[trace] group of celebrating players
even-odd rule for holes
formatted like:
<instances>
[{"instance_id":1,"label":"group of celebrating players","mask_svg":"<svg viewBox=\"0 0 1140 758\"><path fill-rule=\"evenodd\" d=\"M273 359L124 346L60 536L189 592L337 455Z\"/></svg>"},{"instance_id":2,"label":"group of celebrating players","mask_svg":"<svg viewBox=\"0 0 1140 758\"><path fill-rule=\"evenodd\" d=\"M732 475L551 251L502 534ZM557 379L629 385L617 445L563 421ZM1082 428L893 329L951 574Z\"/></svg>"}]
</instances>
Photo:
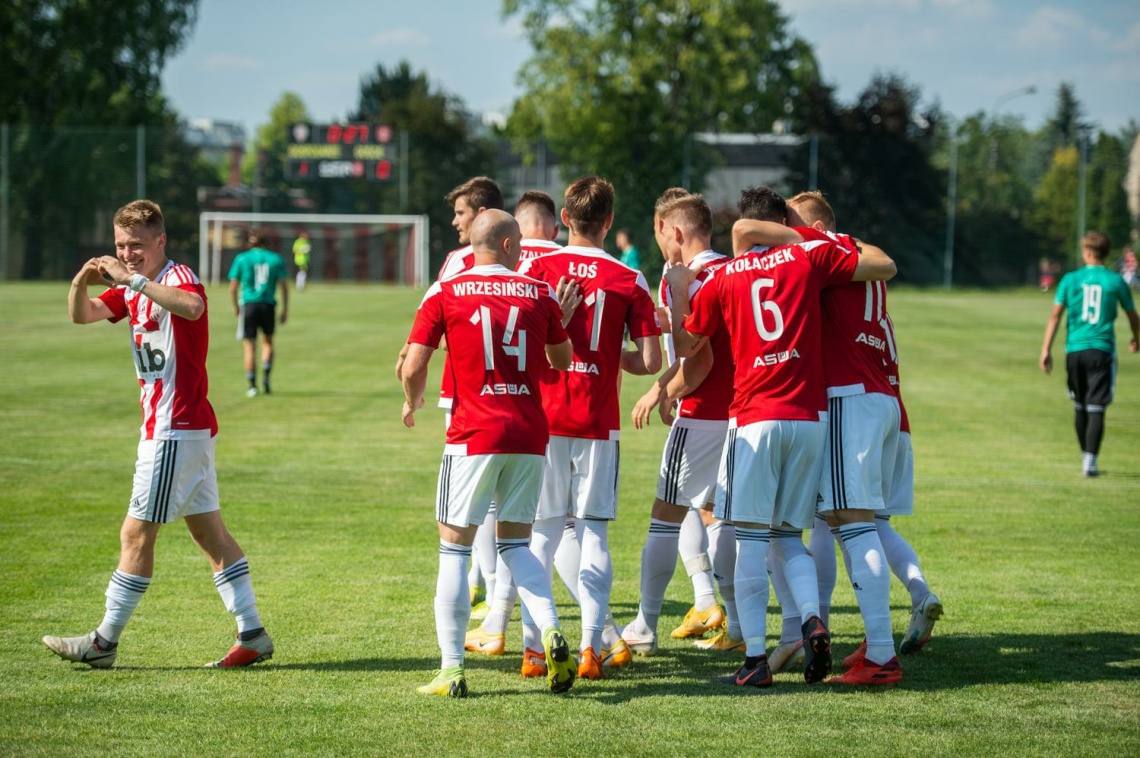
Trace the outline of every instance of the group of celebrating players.
<instances>
[{"instance_id":1,"label":"group of celebrating players","mask_svg":"<svg viewBox=\"0 0 1140 758\"><path fill-rule=\"evenodd\" d=\"M865 623L865 641L843 661L846 672L827 681L850 685L893 685L902 680L891 629L888 582L892 570L910 591L913 610L900 652L916 653L929 639L943 606L927 585L914 550L891 526L889 517L913 511L913 455L899 389L898 360L885 289L896 267L883 250L835 232L834 212L820 193L804 192L787 201L766 186L742 191L730 258L711 250L712 215L703 197L678 188L666 190L655 204L654 232L666 265L656 307L644 275L604 252L604 241L613 222L614 190L606 179L585 175L568 186L559 219L569 232L566 246L555 245L559 217L551 197L535 190L522 194L511 217L495 181L477 176L448 194L460 240L422 302L395 370L404 387L403 423L411 428L424 401L430 357L441 345L447 348L440 404L447 412L446 440L437 489L440 562L434 606L442 669L420 692L451 697L467 695L465 652L502 655L513 603L522 597L523 677L545 677L554 693L655 652L664 595L679 553L694 588L694 605L672 637L697 637L699 648L745 655L740 667L721 681L743 687L771 687L774 673L801 665L808 684L826 679L833 666L828 612L838 570L833 540L838 543ZM669 426L642 562L638 617L619 629L609 608L613 574L607 527L617 514L621 373L648 377L662 369L661 328L665 324L666 369L631 412L635 428L643 427L655 410ZM581 610L582 632L577 661L561 629L551 587L555 567ZM765 653L770 580L784 614L776 649ZM473 601L485 596L482 624L468 632Z\"/></svg>"}]
</instances>

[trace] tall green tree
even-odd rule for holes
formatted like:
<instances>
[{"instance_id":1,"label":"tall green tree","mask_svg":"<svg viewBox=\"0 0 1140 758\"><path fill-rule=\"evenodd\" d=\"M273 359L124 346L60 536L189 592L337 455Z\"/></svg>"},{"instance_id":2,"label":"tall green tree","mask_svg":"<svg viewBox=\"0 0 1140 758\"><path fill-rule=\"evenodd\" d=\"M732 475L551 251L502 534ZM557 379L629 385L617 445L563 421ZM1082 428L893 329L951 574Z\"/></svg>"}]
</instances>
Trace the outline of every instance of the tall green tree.
<instances>
[{"instance_id":1,"label":"tall green tree","mask_svg":"<svg viewBox=\"0 0 1140 758\"><path fill-rule=\"evenodd\" d=\"M124 162L121 145L131 143L120 134L93 135L83 160L64 154L70 145L76 145L74 127L132 128L139 124L163 128L168 113L160 91L160 74L168 58L180 48L196 20L197 0L118 0L109 4L85 0L8 0L0 5L0 59L5 61L4 75L0 77L0 121L27 125L12 142L12 163L21 183L12 190L24 237L23 277L35 280L46 274L62 275L80 226L98 208L100 189Z\"/></svg>"},{"instance_id":2,"label":"tall green tree","mask_svg":"<svg viewBox=\"0 0 1140 758\"><path fill-rule=\"evenodd\" d=\"M1047 244L1047 255L1065 260L1072 264L1079 265L1076 256L1076 241L1079 176L1079 154L1075 144L1055 150L1052 162L1035 191L1035 204L1031 217L1035 226L1040 230Z\"/></svg>"},{"instance_id":3,"label":"tall green tree","mask_svg":"<svg viewBox=\"0 0 1140 758\"><path fill-rule=\"evenodd\" d=\"M633 227L644 241L651 232L652 204L662 190L691 178L690 187L696 190L711 158L700 153L690 138L698 132L770 132L777 120L797 121L803 88L819 82L818 66L809 45L790 31L787 18L771 0L696 3L685 0L503 0L504 16L520 17L534 52L518 75L527 93L515 104L507 129L514 143L523 148L545 139L561 159L565 173L597 173L614 182L617 193L616 225Z\"/></svg>"},{"instance_id":4,"label":"tall green tree","mask_svg":"<svg viewBox=\"0 0 1140 758\"><path fill-rule=\"evenodd\" d=\"M284 92L270 109L268 122L257 127L253 148L244 154L241 167L242 180L247 186L260 188L265 201L260 205L263 211L285 211L288 205L285 199L285 192L292 186L285 176L285 161L288 129L292 124L311 122L311 117L301 97L293 92Z\"/></svg>"},{"instance_id":5,"label":"tall green tree","mask_svg":"<svg viewBox=\"0 0 1140 758\"><path fill-rule=\"evenodd\" d=\"M362 78L358 104L349 119L390 125L396 138L391 148L398 164L400 134L407 134L407 195L405 204L401 205L398 176L385 186L353 179L353 201L356 212L379 213L406 213L413 209L426 209L430 225L432 269L440 265L446 252L458 245L450 222L454 214L443 198L452 188L473 176L494 174L493 145L473 133L470 115L458 97L432 86L425 72L413 72L410 63L403 61L391 68L381 65Z\"/></svg>"},{"instance_id":6,"label":"tall green tree","mask_svg":"<svg viewBox=\"0 0 1140 758\"><path fill-rule=\"evenodd\" d=\"M1131 222L1124 185L1124 180L1127 173L1131 142L1125 142L1122 136L1102 132L1097 135L1096 141L1090 152L1087 170L1087 208L1086 227L1104 232L1109 236L1115 248L1119 249L1129 242Z\"/></svg>"}]
</instances>

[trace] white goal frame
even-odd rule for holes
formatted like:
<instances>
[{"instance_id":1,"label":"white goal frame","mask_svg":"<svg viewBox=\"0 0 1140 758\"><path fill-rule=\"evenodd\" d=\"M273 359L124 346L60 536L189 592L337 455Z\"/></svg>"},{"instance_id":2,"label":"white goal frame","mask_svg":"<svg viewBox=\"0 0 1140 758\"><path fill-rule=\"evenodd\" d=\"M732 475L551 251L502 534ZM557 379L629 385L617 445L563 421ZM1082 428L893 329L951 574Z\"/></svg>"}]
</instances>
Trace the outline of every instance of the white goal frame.
<instances>
[{"instance_id":1,"label":"white goal frame","mask_svg":"<svg viewBox=\"0 0 1140 758\"><path fill-rule=\"evenodd\" d=\"M401 224L412 226L415 244L414 259L414 271L415 287L426 287L429 279L429 220L427 215L333 214L251 213L208 211L200 213L199 226L199 276L202 281L219 284L222 277L222 238L223 224L231 222L256 226L263 223L286 224L319 224L323 223L368 225Z\"/></svg>"}]
</instances>

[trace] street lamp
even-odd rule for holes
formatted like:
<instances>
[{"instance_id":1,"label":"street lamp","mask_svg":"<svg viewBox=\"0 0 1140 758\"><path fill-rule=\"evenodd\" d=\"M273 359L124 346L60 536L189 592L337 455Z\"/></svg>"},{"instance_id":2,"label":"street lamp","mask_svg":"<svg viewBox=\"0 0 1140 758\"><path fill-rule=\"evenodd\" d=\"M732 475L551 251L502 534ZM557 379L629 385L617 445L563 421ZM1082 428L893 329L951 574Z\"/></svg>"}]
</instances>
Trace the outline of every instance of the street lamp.
<instances>
[{"instance_id":1,"label":"street lamp","mask_svg":"<svg viewBox=\"0 0 1140 758\"><path fill-rule=\"evenodd\" d=\"M997 126L998 112L999 108L1007 102L1020 96L1035 94L1037 90L1035 85L1029 85L1009 91L1003 94L996 99L991 109L991 127L989 173L992 176L996 168L997 154L997 144L995 132Z\"/></svg>"}]
</instances>

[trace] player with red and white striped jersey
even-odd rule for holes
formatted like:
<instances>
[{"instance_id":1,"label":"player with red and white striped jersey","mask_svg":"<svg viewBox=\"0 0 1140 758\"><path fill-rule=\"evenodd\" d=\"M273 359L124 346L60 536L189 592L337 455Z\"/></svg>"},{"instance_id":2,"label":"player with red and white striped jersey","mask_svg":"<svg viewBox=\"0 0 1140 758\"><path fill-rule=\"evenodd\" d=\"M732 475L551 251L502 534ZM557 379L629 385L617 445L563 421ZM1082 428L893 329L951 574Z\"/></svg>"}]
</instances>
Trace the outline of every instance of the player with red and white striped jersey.
<instances>
[{"instance_id":1,"label":"player with red and white striped jersey","mask_svg":"<svg viewBox=\"0 0 1140 758\"><path fill-rule=\"evenodd\" d=\"M692 272L677 266L667 272L674 299L673 335L679 356L693 351L723 323L730 335L736 367L726 465L729 480L724 492L718 491L715 514L736 524L738 554L736 568L737 604L746 646L745 665L724 681L741 686L769 687L772 681L765 651L768 582L765 564L772 527L799 531L811 524L817 494L827 419L819 299L825 289L858 280L891 278L895 264L878 250L856 256L831 242L807 242L797 245L773 248L755 247L716 272L695 295L690 316L681 322ZM814 567L809 557L777 554L804 620L805 681L819 681L830 671L830 637L819 616ZM781 222L787 214L784 200L768 188L749 188L742 193L740 208L742 217Z\"/></svg>"},{"instance_id":2,"label":"player with red and white striped jersey","mask_svg":"<svg viewBox=\"0 0 1140 758\"><path fill-rule=\"evenodd\" d=\"M71 320L78 324L129 319L132 352L140 388L143 419L130 504L121 531L121 556L107 588L106 614L96 630L85 636L70 638L46 636L43 641L56 655L104 669L114 663L120 637L152 580L155 541L162 525L183 517L193 537L209 558L216 586L224 604L237 621L238 640L224 658L210 665L218 667L248 666L271 657L275 647L262 626L244 554L223 523L220 513L214 454L217 421L209 401L206 362L209 336L206 293L193 271L166 258L166 237L161 209L151 201L137 200L119 209L113 218L116 255L90 259L72 281L68 303ZM94 299L87 294L89 285L111 282L117 285Z\"/></svg>"},{"instance_id":3,"label":"player with red and white striped jersey","mask_svg":"<svg viewBox=\"0 0 1140 758\"><path fill-rule=\"evenodd\" d=\"M464 638L471 607L466 571L474 538L493 500L497 503L496 542L529 611L543 632L543 648L552 692L567 691L575 679L575 662L559 628L547 573L528 547L542 481L548 426L539 393L543 372L568 367L572 349L562 322L566 316L548 284L516 273L520 235L516 221L502 210L486 210L472 223L470 231L475 265L470 270L434 284L425 295L410 334L402 381L406 397L402 412L405 425L414 427L414 414L423 404L430 356L446 336L457 387L439 478L436 513L440 538L440 565L435 603L437 634L443 658L440 674L419 692L452 697L465 697Z\"/></svg>"},{"instance_id":4,"label":"player with red and white striped jersey","mask_svg":"<svg viewBox=\"0 0 1140 758\"><path fill-rule=\"evenodd\" d=\"M583 630L579 676L594 679L603 676L602 661L615 647L624 646L608 611L613 568L608 549L608 522L616 518L620 416L618 401L618 378L621 371L639 375L655 373L660 367L660 328L645 276L619 262L601 248L613 221L613 185L598 176L586 176L573 181L566 190L561 222L569 228L569 244L561 250L533 260L521 272L562 288L568 282L578 282L583 299L566 328L574 345L574 355L568 372L549 372L543 383L543 403L552 429L533 548L550 569L568 516L573 516L581 555L578 582ZM524 620L524 638L529 646L535 629ZM626 330L637 350L622 352Z\"/></svg>"}]
</instances>

